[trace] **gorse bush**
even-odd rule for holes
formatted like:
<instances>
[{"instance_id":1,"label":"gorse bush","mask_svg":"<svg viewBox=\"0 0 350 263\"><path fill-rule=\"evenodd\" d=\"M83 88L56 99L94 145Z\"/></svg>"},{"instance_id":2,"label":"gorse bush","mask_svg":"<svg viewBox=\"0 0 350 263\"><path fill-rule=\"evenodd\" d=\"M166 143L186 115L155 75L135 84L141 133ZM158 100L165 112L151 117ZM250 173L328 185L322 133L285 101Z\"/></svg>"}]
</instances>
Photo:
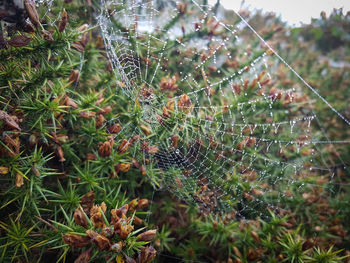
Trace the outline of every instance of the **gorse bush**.
<instances>
[{"instance_id":1,"label":"gorse bush","mask_svg":"<svg viewBox=\"0 0 350 263\"><path fill-rule=\"evenodd\" d=\"M2 29L0 56L0 128L1 218L0 257L2 262L151 262L179 262L183 260L207 262L341 262L345 260L349 242L346 222L348 214L347 171L348 143L345 130L348 126L347 103L333 98L328 90L333 84L345 91L348 68L337 72L329 66L311 62L319 57L318 52L286 45L293 42L296 33L287 39L287 30L275 16L243 11L236 13L225 10L218 4L212 7L205 2L187 1L178 3L171 1L47 1L37 6L34 1L27 0L22 3L8 2L1 4ZM313 85L310 89L293 67ZM295 63L291 67L278 54Z\"/></svg>"}]
</instances>

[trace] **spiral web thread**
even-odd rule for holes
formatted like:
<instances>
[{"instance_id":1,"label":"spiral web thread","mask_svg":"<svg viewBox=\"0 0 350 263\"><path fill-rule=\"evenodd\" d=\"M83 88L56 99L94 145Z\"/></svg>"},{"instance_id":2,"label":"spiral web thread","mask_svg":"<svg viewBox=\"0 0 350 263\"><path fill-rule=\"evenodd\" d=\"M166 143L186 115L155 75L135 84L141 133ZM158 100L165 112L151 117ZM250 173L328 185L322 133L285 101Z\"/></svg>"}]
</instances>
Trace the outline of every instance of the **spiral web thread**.
<instances>
[{"instance_id":1,"label":"spiral web thread","mask_svg":"<svg viewBox=\"0 0 350 263\"><path fill-rule=\"evenodd\" d=\"M141 104L144 120L154 132L161 129L174 137L158 138L152 136L146 140L148 144L157 147L156 153L150 154L143 148L143 159L146 165L148 158L159 171L164 186L188 202L197 204L205 211L225 211L232 208L243 217L261 209L281 207L283 202L292 196L290 189L306 192L312 187L323 187L327 186L312 179L320 174L328 183L337 184L334 169L322 152L326 146L333 147L337 144L348 144L350 141L331 141L324 132L321 122L312 106L315 100L307 97L305 89L310 89L316 100L321 100L342 120L349 126L349 121L337 111L282 58L277 52L273 50L245 19L238 12L232 19L235 23L226 22L221 11L215 13L213 7L194 1L189 1L187 14L182 13L178 6L184 4L173 1L101 1L101 12L97 17L119 87L133 101ZM295 84L275 89L270 84L280 80L280 68L296 76ZM184 58L179 61L179 72L169 72L165 64L177 56L167 56L173 49ZM162 78L168 79L176 75L176 92L160 91L159 82ZM144 136L139 127L123 126L123 133L129 136L139 135ZM214 31L222 31L222 34L209 36L198 35L206 23ZM163 106L170 110L172 104L174 108L172 113L173 123L167 122L162 111ZM225 62L239 60L239 65L234 69L225 67ZM153 90L149 96L139 96L142 88ZM256 44L252 49L246 44L254 39ZM344 162L339 156L339 165L346 169ZM192 35L191 40L186 41L186 35ZM186 67L193 67L191 72L185 71ZM203 57L195 62L195 57ZM178 144L173 142L178 137Z\"/></svg>"}]
</instances>

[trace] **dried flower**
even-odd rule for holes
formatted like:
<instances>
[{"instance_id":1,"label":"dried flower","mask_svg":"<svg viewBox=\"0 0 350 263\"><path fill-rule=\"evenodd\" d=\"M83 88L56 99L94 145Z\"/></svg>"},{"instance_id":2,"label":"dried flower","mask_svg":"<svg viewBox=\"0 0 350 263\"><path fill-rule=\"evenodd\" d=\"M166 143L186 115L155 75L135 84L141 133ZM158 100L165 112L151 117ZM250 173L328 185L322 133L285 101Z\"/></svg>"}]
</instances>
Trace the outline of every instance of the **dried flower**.
<instances>
[{"instance_id":1,"label":"dried flower","mask_svg":"<svg viewBox=\"0 0 350 263\"><path fill-rule=\"evenodd\" d=\"M156 154L159 150L157 146L152 145L150 146L145 147L145 152L154 155L152 154Z\"/></svg>"},{"instance_id":2,"label":"dried flower","mask_svg":"<svg viewBox=\"0 0 350 263\"><path fill-rule=\"evenodd\" d=\"M179 110L185 112L185 113L189 113L193 110L193 106L191 101L187 94L183 94L179 100L178 102L178 106Z\"/></svg>"},{"instance_id":3,"label":"dried flower","mask_svg":"<svg viewBox=\"0 0 350 263\"><path fill-rule=\"evenodd\" d=\"M112 250L117 253L120 253L123 247L123 243L124 242L120 241L116 243L115 243L111 246L111 250Z\"/></svg>"},{"instance_id":4,"label":"dried flower","mask_svg":"<svg viewBox=\"0 0 350 263\"><path fill-rule=\"evenodd\" d=\"M79 116L85 119L90 119L96 116L96 112L90 111L84 111L80 112Z\"/></svg>"},{"instance_id":5,"label":"dried flower","mask_svg":"<svg viewBox=\"0 0 350 263\"><path fill-rule=\"evenodd\" d=\"M117 134L121 131L122 128L120 124L118 123L115 124L107 128L108 133Z\"/></svg>"},{"instance_id":6,"label":"dried flower","mask_svg":"<svg viewBox=\"0 0 350 263\"><path fill-rule=\"evenodd\" d=\"M6 126L7 125L10 129L11 128L15 129L19 131L21 130L16 121L14 117L9 115L7 112L0 110L0 120L4 122Z\"/></svg>"},{"instance_id":7,"label":"dried flower","mask_svg":"<svg viewBox=\"0 0 350 263\"><path fill-rule=\"evenodd\" d=\"M81 236L76 234L64 234L62 238L64 243L68 244L70 246L76 247L78 248L87 246L89 244L90 240L89 238L85 236Z\"/></svg>"},{"instance_id":8,"label":"dried flower","mask_svg":"<svg viewBox=\"0 0 350 263\"><path fill-rule=\"evenodd\" d=\"M167 103L166 108L167 106L167 110L173 112L175 108L175 100L174 99L170 99Z\"/></svg>"},{"instance_id":9,"label":"dried flower","mask_svg":"<svg viewBox=\"0 0 350 263\"><path fill-rule=\"evenodd\" d=\"M144 221L140 218L136 216L134 216L134 220L133 221L134 225L141 225L143 222Z\"/></svg>"},{"instance_id":10,"label":"dried flower","mask_svg":"<svg viewBox=\"0 0 350 263\"><path fill-rule=\"evenodd\" d=\"M65 162L66 160L64 157L64 155L63 150L61 146L57 146L57 154L59 158L59 162Z\"/></svg>"},{"instance_id":11,"label":"dried flower","mask_svg":"<svg viewBox=\"0 0 350 263\"><path fill-rule=\"evenodd\" d=\"M129 163L121 163L118 165L118 169L120 172L124 172L125 173L129 171L131 166Z\"/></svg>"},{"instance_id":12,"label":"dried flower","mask_svg":"<svg viewBox=\"0 0 350 263\"><path fill-rule=\"evenodd\" d=\"M141 165L140 169L141 171L142 176L146 176L146 169L144 165Z\"/></svg>"},{"instance_id":13,"label":"dried flower","mask_svg":"<svg viewBox=\"0 0 350 263\"><path fill-rule=\"evenodd\" d=\"M260 243L260 239L258 235L255 231L252 230L251 233L251 235L257 243Z\"/></svg>"},{"instance_id":14,"label":"dried flower","mask_svg":"<svg viewBox=\"0 0 350 263\"><path fill-rule=\"evenodd\" d=\"M103 236L92 230L87 230L86 233L91 239L91 241L95 243L101 251L106 251L110 250L111 246L109 239Z\"/></svg>"},{"instance_id":15,"label":"dried flower","mask_svg":"<svg viewBox=\"0 0 350 263\"><path fill-rule=\"evenodd\" d=\"M61 19L58 27L59 32L62 33L64 31L68 21L68 15L65 9L63 9L63 11L61 15Z\"/></svg>"},{"instance_id":16,"label":"dried flower","mask_svg":"<svg viewBox=\"0 0 350 263\"><path fill-rule=\"evenodd\" d=\"M102 127L103 124L105 120L104 116L101 114L99 114L96 119L96 128L98 128Z\"/></svg>"},{"instance_id":17,"label":"dried flower","mask_svg":"<svg viewBox=\"0 0 350 263\"><path fill-rule=\"evenodd\" d=\"M160 90L163 91L176 92L178 87L178 85L176 83L177 79L176 76L174 76L170 78L169 76L168 78L164 77L162 78L160 84Z\"/></svg>"},{"instance_id":18,"label":"dried flower","mask_svg":"<svg viewBox=\"0 0 350 263\"><path fill-rule=\"evenodd\" d=\"M171 137L172 145L175 149L176 148L178 147L178 143L179 137L178 135L175 135Z\"/></svg>"},{"instance_id":19,"label":"dried flower","mask_svg":"<svg viewBox=\"0 0 350 263\"><path fill-rule=\"evenodd\" d=\"M83 45L79 42L74 42L72 45L73 48L82 53L83 51L84 53L84 49Z\"/></svg>"},{"instance_id":20,"label":"dried flower","mask_svg":"<svg viewBox=\"0 0 350 263\"><path fill-rule=\"evenodd\" d=\"M15 183L16 181L16 187L19 187L17 188L21 187L24 183L23 175L19 173L16 173L16 178Z\"/></svg>"},{"instance_id":21,"label":"dried flower","mask_svg":"<svg viewBox=\"0 0 350 263\"><path fill-rule=\"evenodd\" d=\"M79 70L73 70L69 77L69 80L67 81L71 82L75 83L73 82L78 82L80 77L80 73Z\"/></svg>"},{"instance_id":22,"label":"dried flower","mask_svg":"<svg viewBox=\"0 0 350 263\"><path fill-rule=\"evenodd\" d=\"M97 160L97 156L95 154L91 153L87 153L86 156L86 160L88 161L92 161Z\"/></svg>"},{"instance_id":23,"label":"dried flower","mask_svg":"<svg viewBox=\"0 0 350 263\"><path fill-rule=\"evenodd\" d=\"M36 165L35 163L32 167L32 170L34 174L36 177L40 177L40 175L41 175L39 170Z\"/></svg>"},{"instance_id":24,"label":"dried flower","mask_svg":"<svg viewBox=\"0 0 350 263\"><path fill-rule=\"evenodd\" d=\"M83 228L87 228L89 224L88 220L83 212L81 208L77 208L74 213L73 216L75 223L79 225L85 227Z\"/></svg>"},{"instance_id":25,"label":"dried flower","mask_svg":"<svg viewBox=\"0 0 350 263\"><path fill-rule=\"evenodd\" d=\"M96 205L93 205L93 206L90 211L90 218L95 228L103 228L105 227L105 223L102 215L102 211L104 213L106 210L105 204L104 207Z\"/></svg>"},{"instance_id":26,"label":"dried flower","mask_svg":"<svg viewBox=\"0 0 350 263\"><path fill-rule=\"evenodd\" d=\"M245 192L244 191L243 196L244 198L250 201L253 201L254 199L255 198L251 195Z\"/></svg>"},{"instance_id":27,"label":"dried flower","mask_svg":"<svg viewBox=\"0 0 350 263\"><path fill-rule=\"evenodd\" d=\"M86 250L80 254L78 258L73 262L75 263L88 263L91 257L91 249L87 249L89 250Z\"/></svg>"},{"instance_id":28,"label":"dried flower","mask_svg":"<svg viewBox=\"0 0 350 263\"><path fill-rule=\"evenodd\" d=\"M140 127L143 132L145 135L149 135L153 133L152 132L151 128L147 125L141 124Z\"/></svg>"},{"instance_id":29,"label":"dried flower","mask_svg":"<svg viewBox=\"0 0 350 263\"><path fill-rule=\"evenodd\" d=\"M144 209L148 207L149 201L146 199L140 199L138 202L137 209Z\"/></svg>"},{"instance_id":30,"label":"dried flower","mask_svg":"<svg viewBox=\"0 0 350 263\"><path fill-rule=\"evenodd\" d=\"M187 11L187 3L185 3L179 2L177 5L177 9L180 14L182 15L186 13Z\"/></svg>"},{"instance_id":31,"label":"dried flower","mask_svg":"<svg viewBox=\"0 0 350 263\"><path fill-rule=\"evenodd\" d=\"M137 240L138 241L147 241L145 242L151 241L155 238L157 231L158 230L149 230L145 232L138 235Z\"/></svg>"},{"instance_id":32,"label":"dried flower","mask_svg":"<svg viewBox=\"0 0 350 263\"><path fill-rule=\"evenodd\" d=\"M118 153L120 154L125 153L130 146L131 144L125 139L124 138L118 149Z\"/></svg>"},{"instance_id":33,"label":"dried flower","mask_svg":"<svg viewBox=\"0 0 350 263\"><path fill-rule=\"evenodd\" d=\"M98 153L100 157L106 157L110 156L112 149L110 141L107 141L103 143L99 146Z\"/></svg>"},{"instance_id":34,"label":"dried flower","mask_svg":"<svg viewBox=\"0 0 350 263\"><path fill-rule=\"evenodd\" d=\"M99 111L98 110L98 114L107 114L112 112L112 107L111 106L107 106L103 108Z\"/></svg>"},{"instance_id":35,"label":"dried flower","mask_svg":"<svg viewBox=\"0 0 350 263\"><path fill-rule=\"evenodd\" d=\"M151 246L147 247L141 248L141 252L137 260L138 263L147 263L149 262L156 257L156 250Z\"/></svg>"},{"instance_id":36,"label":"dried flower","mask_svg":"<svg viewBox=\"0 0 350 263\"><path fill-rule=\"evenodd\" d=\"M90 213L91 208L93 207L94 201L94 192L92 191L90 191L81 198L80 203L83 208L84 212L89 215Z\"/></svg>"},{"instance_id":37,"label":"dried flower","mask_svg":"<svg viewBox=\"0 0 350 263\"><path fill-rule=\"evenodd\" d=\"M53 42L54 40L51 33L50 32L46 30L42 30L42 34L44 39L45 40L49 42Z\"/></svg>"},{"instance_id":38,"label":"dried flower","mask_svg":"<svg viewBox=\"0 0 350 263\"><path fill-rule=\"evenodd\" d=\"M40 25L39 16L37 12L36 7L35 1L31 0L24 0L24 4L27 11L27 13L32 24L36 27L38 27Z\"/></svg>"},{"instance_id":39,"label":"dried flower","mask_svg":"<svg viewBox=\"0 0 350 263\"><path fill-rule=\"evenodd\" d=\"M242 254L241 253L238 249L238 248L234 246L233 249L234 252L237 257L242 258Z\"/></svg>"},{"instance_id":40,"label":"dried flower","mask_svg":"<svg viewBox=\"0 0 350 263\"><path fill-rule=\"evenodd\" d=\"M254 189L254 188L251 190L252 194L259 196L263 195L263 191L262 191L258 189Z\"/></svg>"},{"instance_id":41,"label":"dried flower","mask_svg":"<svg viewBox=\"0 0 350 263\"><path fill-rule=\"evenodd\" d=\"M7 42L10 46L16 47L20 47L27 46L30 42L33 39L24 35L18 35L20 36L16 36L11 39Z\"/></svg>"}]
</instances>

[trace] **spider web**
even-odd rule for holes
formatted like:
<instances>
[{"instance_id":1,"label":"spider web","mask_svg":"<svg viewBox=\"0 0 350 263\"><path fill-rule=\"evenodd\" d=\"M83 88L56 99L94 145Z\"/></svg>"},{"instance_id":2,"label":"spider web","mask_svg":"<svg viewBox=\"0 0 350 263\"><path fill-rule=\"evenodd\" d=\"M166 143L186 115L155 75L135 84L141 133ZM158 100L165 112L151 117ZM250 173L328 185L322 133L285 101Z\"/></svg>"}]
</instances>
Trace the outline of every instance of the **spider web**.
<instances>
[{"instance_id":1,"label":"spider web","mask_svg":"<svg viewBox=\"0 0 350 263\"><path fill-rule=\"evenodd\" d=\"M350 122L337 111L287 63L239 13L233 13L228 22L221 9L194 0L183 3L172 1L112 1L100 0L101 13L96 16L119 89L142 110L141 121L149 132L139 126L123 126L123 133L131 137L135 135L141 135L141 152L135 150L134 157L138 158L140 154L144 164L158 171L161 187L169 190L185 201L196 204L204 211L232 211L241 217L264 216L266 209L284 209L284 204L296 194L311 191L310 187L325 187L329 182L336 184L335 167L347 168L339 156L338 164L332 164L324 152L325 147L332 147L336 144L348 144L349 141L330 141L313 106L316 101L321 101L343 121L349 126ZM281 85L283 70L295 78L293 85ZM177 62L176 70L168 66ZM324 183L319 182L320 177L324 179Z\"/></svg>"}]
</instances>

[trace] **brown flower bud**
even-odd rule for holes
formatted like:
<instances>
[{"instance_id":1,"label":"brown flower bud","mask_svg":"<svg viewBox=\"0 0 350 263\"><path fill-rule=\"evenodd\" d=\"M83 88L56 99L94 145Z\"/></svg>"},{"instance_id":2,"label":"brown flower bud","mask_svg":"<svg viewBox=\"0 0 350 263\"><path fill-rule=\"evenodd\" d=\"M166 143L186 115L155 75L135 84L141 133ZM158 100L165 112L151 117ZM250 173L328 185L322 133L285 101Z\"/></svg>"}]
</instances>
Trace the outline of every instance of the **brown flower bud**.
<instances>
[{"instance_id":1,"label":"brown flower bud","mask_svg":"<svg viewBox=\"0 0 350 263\"><path fill-rule=\"evenodd\" d=\"M102 127L103 124L105 120L103 115L101 114L99 114L96 119L96 128L98 128Z\"/></svg>"},{"instance_id":2,"label":"brown flower bud","mask_svg":"<svg viewBox=\"0 0 350 263\"><path fill-rule=\"evenodd\" d=\"M237 257L242 258L242 254L241 253L238 249L238 248L234 246L233 249L234 252Z\"/></svg>"},{"instance_id":3,"label":"brown flower bud","mask_svg":"<svg viewBox=\"0 0 350 263\"><path fill-rule=\"evenodd\" d=\"M137 199L133 199L133 200L129 202L128 207L129 205L129 211L134 211L136 208L138 204L138 200Z\"/></svg>"},{"instance_id":4,"label":"brown flower bud","mask_svg":"<svg viewBox=\"0 0 350 263\"><path fill-rule=\"evenodd\" d=\"M144 209L148 207L149 201L146 199L140 199L138 202L137 209Z\"/></svg>"},{"instance_id":5,"label":"brown flower bud","mask_svg":"<svg viewBox=\"0 0 350 263\"><path fill-rule=\"evenodd\" d=\"M121 131L122 128L120 124L118 123L115 124L107 128L108 133L117 134Z\"/></svg>"},{"instance_id":6,"label":"brown flower bud","mask_svg":"<svg viewBox=\"0 0 350 263\"><path fill-rule=\"evenodd\" d=\"M133 167L138 168L140 168L140 163L135 159L133 158L131 159Z\"/></svg>"},{"instance_id":7,"label":"brown flower bud","mask_svg":"<svg viewBox=\"0 0 350 263\"><path fill-rule=\"evenodd\" d=\"M144 165L141 165L140 169L141 171L142 176L146 176L146 169Z\"/></svg>"},{"instance_id":8,"label":"brown flower bud","mask_svg":"<svg viewBox=\"0 0 350 263\"><path fill-rule=\"evenodd\" d=\"M150 154L156 154L158 151L158 147L156 146L147 146L145 149L146 152Z\"/></svg>"},{"instance_id":9,"label":"brown flower bud","mask_svg":"<svg viewBox=\"0 0 350 263\"><path fill-rule=\"evenodd\" d=\"M131 144L138 141L140 138L140 136L138 135L133 136L130 140L130 142Z\"/></svg>"},{"instance_id":10,"label":"brown flower bud","mask_svg":"<svg viewBox=\"0 0 350 263\"><path fill-rule=\"evenodd\" d=\"M89 25L88 27L88 24L84 24L76 29L78 30L76 31L82 32L88 29Z\"/></svg>"},{"instance_id":11,"label":"brown flower bud","mask_svg":"<svg viewBox=\"0 0 350 263\"><path fill-rule=\"evenodd\" d=\"M85 227L83 228L87 228L89 224L88 220L85 215L81 209L82 208L77 208L74 213L73 216L75 223L79 225Z\"/></svg>"},{"instance_id":12,"label":"brown flower bud","mask_svg":"<svg viewBox=\"0 0 350 263\"><path fill-rule=\"evenodd\" d=\"M257 243L260 243L260 239L258 234L254 231L251 231L251 234L254 239Z\"/></svg>"},{"instance_id":13,"label":"brown flower bud","mask_svg":"<svg viewBox=\"0 0 350 263\"><path fill-rule=\"evenodd\" d=\"M101 234L106 237L109 238L113 237L114 233L114 229L111 227L104 227L102 230Z\"/></svg>"},{"instance_id":14,"label":"brown flower bud","mask_svg":"<svg viewBox=\"0 0 350 263\"><path fill-rule=\"evenodd\" d=\"M251 195L245 192L244 191L243 196L244 198L250 201L254 200L254 197Z\"/></svg>"},{"instance_id":15,"label":"brown flower bud","mask_svg":"<svg viewBox=\"0 0 350 263\"><path fill-rule=\"evenodd\" d=\"M36 7L35 1L31 0L24 0L24 4L27 11L27 13L32 24L36 27L38 27L40 25L39 16L37 12Z\"/></svg>"},{"instance_id":16,"label":"brown flower bud","mask_svg":"<svg viewBox=\"0 0 350 263\"><path fill-rule=\"evenodd\" d=\"M92 191L90 191L82 197L80 203L83 208L84 212L89 215L90 215L90 211L93 206L94 202L94 192Z\"/></svg>"},{"instance_id":17,"label":"brown flower bud","mask_svg":"<svg viewBox=\"0 0 350 263\"><path fill-rule=\"evenodd\" d=\"M79 116L86 119L89 119L96 116L96 112L90 111L84 111L80 112Z\"/></svg>"},{"instance_id":18,"label":"brown flower bud","mask_svg":"<svg viewBox=\"0 0 350 263\"><path fill-rule=\"evenodd\" d=\"M149 230L145 232L138 235L137 240L138 241L147 241L145 242L151 241L155 238L157 231L158 230Z\"/></svg>"},{"instance_id":19,"label":"brown flower bud","mask_svg":"<svg viewBox=\"0 0 350 263\"><path fill-rule=\"evenodd\" d=\"M66 103L65 101L66 106L73 107L71 108L77 109L78 107L78 106L71 98L67 97L66 99Z\"/></svg>"},{"instance_id":20,"label":"brown flower bud","mask_svg":"<svg viewBox=\"0 0 350 263\"><path fill-rule=\"evenodd\" d=\"M156 250L151 246L147 247L145 247L141 249L141 252L138 257L137 262L144 263L148 263L153 260L156 256Z\"/></svg>"},{"instance_id":21,"label":"brown flower bud","mask_svg":"<svg viewBox=\"0 0 350 263\"><path fill-rule=\"evenodd\" d=\"M35 176L40 177L40 175L41 175L39 170L36 165L35 163L32 167L32 170Z\"/></svg>"},{"instance_id":22,"label":"brown flower bud","mask_svg":"<svg viewBox=\"0 0 350 263\"><path fill-rule=\"evenodd\" d=\"M254 189L254 188L251 190L252 194L260 196L264 194L263 191L262 191L258 189Z\"/></svg>"},{"instance_id":23,"label":"brown flower bud","mask_svg":"<svg viewBox=\"0 0 350 263\"><path fill-rule=\"evenodd\" d=\"M112 112L112 107L111 106L107 106L103 108L99 111L97 112L100 114L107 114Z\"/></svg>"},{"instance_id":24,"label":"brown flower bud","mask_svg":"<svg viewBox=\"0 0 350 263\"><path fill-rule=\"evenodd\" d=\"M63 238L63 242L71 246L79 248L80 247L84 247L88 245L90 241L90 240L88 237L84 236L82 236L74 234L66 234L61 238Z\"/></svg>"},{"instance_id":25,"label":"brown flower bud","mask_svg":"<svg viewBox=\"0 0 350 263\"><path fill-rule=\"evenodd\" d=\"M73 48L82 53L83 51L84 53L84 49L83 45L79 42L74 42L72 45Z\"/></svg>"},{"instance_id":26,"label":"brown flower bud","mask_svg":"<svg viewBox=\"0 0 350 263\"><path fill-rule=\"evenodd\" d=\"M84 34L83 35L80 41L79 41L84 48L85 48L85 47L87 44L89 40L89 33L87 32Z\"/></svg>"},{"instance_id":27,"label":"brown flower bud","mask_svg":"<svg viewBox=\"0 0 350 263\"><path fill-rule=\"evenodd\" d=\"M187 94L183 94L179 100L178 102L178 106L179 110L186 113L190 113L193 109L193 106L191 101Z\"/></svg>"},{"instance_id":28,"label":"brown flower bud","mask_svg":"<svg viewBox=\"0 0 350 263\"><path fill-rule=\"evenodd\" d=\"M11 39L7 42L10 46L16 47L20 47L27 46L30 42L32 39L32 38L22 35L18 35L20 36L16 36Z\"/></svg>"},{"instance_id":29,"label":"brown flower bud","mask_svg":"<svg viewBox=\"0 0 350 263\"><path fill-rule=\"evenodd\" d=\"M50 32L46 30L42 30L42 32L44 40L48 41L49 42L53 42L54 40L51 33Z\"/></svg>"},{"instance_id":30,"label":"brown flower bud","mask_svg":"<svg viewBox=\"0 0 350 263\"><path fill-rule=\"evenodd\" d=\"M169 76L168 78L164 77L162 78L160 84L160 90L163 91L176 92L178 87L178 85L176 83L177 79L176 76L174 76L170 78Z\"/></svg>"},{"instance_id":31,"label":"brown flower bud","mask_svg":"<svg viewBox=\"0 0 350 263\"><path fill-rule=\"evenodd\" d=\"M108 141L105 142L99 146L98 153L100 157L106 157L110 156L112 148L111 145L112 144Z\"/></svg>"},{"instance_id":32,"label":"brown flower bud","mask_svg":"<svg viewBox=\"0 0 350 263\"><path fill-rule=\"evenodd\" d=\"M130 144L125 138L120 145L118 149L118 153L121 154L126 152L130 145Z\"/></svg>"},{"instance_id":33,"label":"brown flower bud","mask_svg":"<svg viewBox=\"0 0 350 263\"><path fill-rule=\"evenodd\" d=\"M91 240L93 242L98 246L99 250L103 251L107 251L110 250L111 246L109 239L99 234L92 230L87 230L86 233Z\"/></svg>"},{"instance_id":34,"label":"brown flower bud","mask_svg":"<svg viewBox=\"0 0 350 263\"><path fill-rule=\"evenodd\" d=\"M97 160L97 158L95 154L91 153L87 153L86 156L86 160L88 161L92 161Z\"/></svg>"},{"instance_id":35,"label":"brown flower bud","mask_svg":"<svg viewBox=\"0 0 350 263\"><path fill-rule=\"evenodd\" d=\"M178 143L179 137L178 135L175 135L171 137L172 145L175 149L176 148L178 147Z\"/></svg>"},{"instance_id":36,"label":"brown flower bud","mask_svg":"<svg viewBox=\"0 0 350 263\"><path fill-rule=\"evenodd\" d=\"M144 221L140 218L136 216L134 216L134 220L133 221L134 225L141 225L143 222Z\"/></svg>"},{"instance_id":37,"label":"brown flower bud","mask_svg":"<svg viewBox=\"0 0 350 263\"><path fill-rule=\"evenodd\" d=\"M112 250L117 253L120 253L123 247L123 243L124 242L120 241L116 243L115 243L111 246L111 250Z\"/></svg>"},{"instance_id":38,"label":"brown flower bud","mask_svg":"<svg viewBox=\"0 0 350 263\"><path fill-rule=\"evenodd\" d=\"M59 162L65 162L66 160L64 157L64 155L63 150L61 146L57 146L57 154L59 158Z\"/></svg>"},{"instance_id":39,"label":"brown flower bud","mask_svg":"<svg viewBox=\"0 0 350 263\"><path fill-rule=\"evenodd\" d=\"M136 262L133 258L126 256L125 257L125 263L136 263Z\"/></svg>"},{"instance_id":40,"label":"brown flower bud","mask_svg":"<svg viewBox=\"0 0 350 263\"><path fill-rule=\"evenodd\" d=\"M175 107L175 103L174 99L170 99L167 103L166 106L168 110L172 112L172 110L173 112Z\"/></svg>"},{"instance_id":41,"label":"brown flower bud","mask_svg":"<svg viewBox=\"0 0 350 263\"><path fill-rule=\"evenodd\" d=\"M90 218L95 228L103 228L105 227L105 223L102 214L103 210L101 208L100 206L96 205L95 205L91 208L90 213Z\"/></svg>"},{"instance_id":42,"label":"brown flower bud","mask_svg":"<svg viewBox=\"0 0 350 263\"><path fill-rule=\"evenodd\" d=\"M0 110L0 120L4 122L6 126L10 127L11 128L15 129L19 131L21 130L17 123L18 120L13 116L9 115L7 112L3 111Z\"/></svg>"},{"instance_id":43,"label":"brown flower bud","mask_svg":"<svg viewBox=\"0 0 350 263\"><path fill-rule=\"evenodd\" d=\"M68 79L69 82L74 82L72 83L78 82L80 77L80 73L79 70L73 70L69 77L69 81Z\"/></svg>"},{"instance_id":44,"label":"brown flower bud","mask_svg":"<svg viewBox=\"0 0 350 263\"><path fill-rule=\"evenodd\" d=\"M177 5L177 9L179 13L183 15L184 14L187 12L187 3L185 3L179 2Z\"/></svg>"},{"instance_id":45,"label":"brown flower bud","mask_svg":"<svg viewBox=\"0 0 350 263\"><path fill-rule=\"evenodd\" d=\"M29 23L25 23L23 27L23 32L29 33L32 34L35 32L34 26L33 28L32 24Z\"/></svg>"},{"instance_id":46,"label":"brown flower bud","mask_svg":"<svg viewBox=\"0 0 350 263\"><path fill-rule=\"evenodd\" d=\"M152 131L150 127L146 125L142 124L140 126L141 129L145 135L149 135L152 134Z\"/></svg>"},{"instance_id":47,"label":"brown flower bud","mask_svg":"<svg viewBox=\"0 0 350 263\"><path fill-rule=\"evenodd\" d=\"M121 172L124 172L125 173L129 171L131 166L129 163L122 163L118 165L118 169L119 168L118 170Z\"/></svg>"},{"instance_id":48,"label":"brown flower bud","mask_svg":"<svg viewBox=\"0 0 350 263\"><path fill-rule=\"evenodd\" d=\"M68 15L65 9L63 9L63 11L61 15L61 18L58 29L61 34L64 31L68 21Z\"/></svg>"},{"instance_id":49,"label":"brown flower bud","mask_svg":"<svg viewBox=\"0 0 350 263\"><path fill-rule=\"evenodd\" d=\"M73 262L75 263L88 263L91 257L91 249L87 249L89 250L86 250L80 254L78 258Z\"/></svg>"},{"instance_id":50,"label":"brown flower bud","mask_svg":"<svg viewBox=\"0 0 350 263\"><path fill-rule=\"evenodd\" d=\"M16 173L16 181L15 179L16 187L20 188L18 187L20 187L24 184L23 175L19 173Z\"/></svg>"}]
</instances>

